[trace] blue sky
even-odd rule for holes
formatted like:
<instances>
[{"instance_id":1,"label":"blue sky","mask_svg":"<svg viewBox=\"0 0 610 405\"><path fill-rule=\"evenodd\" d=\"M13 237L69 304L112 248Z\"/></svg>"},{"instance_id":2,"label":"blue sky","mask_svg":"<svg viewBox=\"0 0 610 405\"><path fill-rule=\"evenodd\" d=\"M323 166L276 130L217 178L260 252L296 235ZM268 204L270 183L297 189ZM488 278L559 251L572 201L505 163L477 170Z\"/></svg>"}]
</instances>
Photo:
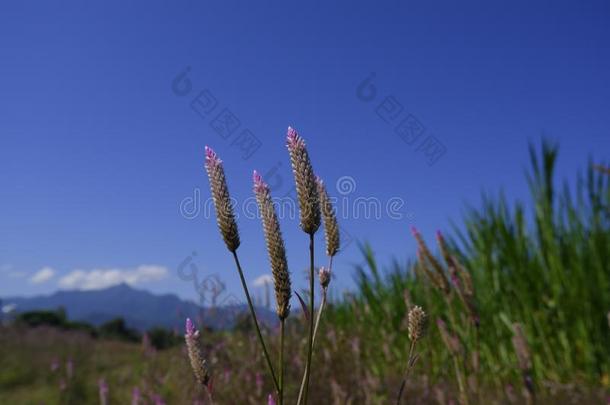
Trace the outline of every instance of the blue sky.
<instances>
[{"instance_id":1,"label":"blue sky","mask_svg":"<svg viewBox=\"0 0 610 405\"><path fill-rule=\"evenodd\" d=\"M527 144L545 135L560 142L559 176L572 176L590 157L607 161L610 144L610 5L605 1L573 2L342 2L273 3L272 2L105 2L101 5L8 2L0 8L0 296L46 293L62 288L88 288L124 280L156 292L174 292L189 300L198 298L191 282L180 280L176 270L191 257L202 278L215 273L226 284L227 292L241 297L238 279L213 219L193 208L191 198L203 203L210 197L203 165L203 146L212 145L224 161L231 191L239 203L252 196L251 175L253 168L280 181L273 193L281 197L290 191L291 176L284 138L290 124L306 139L316 171L324 178L332 195L352 201L359 197L373 199L384 206L402 200L397 215L366 219L347 212L339 222L354 240L370 241L382 263L411 257L415 250L408 228L416 224L431 241L435 229L449 229L449 219L459 219L465 203L477 204L482 190L504 191L512 200L528 196L523 172L527 165ZM241 216L239 223L243 243L239 251L249 282L269 272L260 222ZM307 256L306 235L299 230L296 218L282 221L294 285L303 285ZM352 265L362 260L354 242L335 260L335 291L351 287ZM219 132L216 117L232 113L234 132ZM320 234L317 264L325 264ZM340 180L345 188L340 195L335 183Z\"/></svg>"}]
</instances>

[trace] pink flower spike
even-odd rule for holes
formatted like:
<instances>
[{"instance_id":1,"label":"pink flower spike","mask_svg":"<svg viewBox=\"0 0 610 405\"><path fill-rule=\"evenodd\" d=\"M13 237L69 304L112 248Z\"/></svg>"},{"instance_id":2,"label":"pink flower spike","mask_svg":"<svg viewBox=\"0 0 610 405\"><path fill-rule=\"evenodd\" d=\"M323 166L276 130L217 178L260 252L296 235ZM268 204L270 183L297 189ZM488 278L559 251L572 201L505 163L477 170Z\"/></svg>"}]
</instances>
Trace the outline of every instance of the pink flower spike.
<instances>
[{"instance_id":1,"label":"pink flower spike","mask_svg":"<svg viewBox=\"0 0 610 405\"><path fill-rule=\"evenodd\" d=\"M293 143L297 140L298 136L298 134L295 129L294 129L290 126L289 125L287 132L287 141L289 144Z\"/></svg>"},{"instance_id":2,"label":"pink flower spike","mask_svg":"<svg viewBox=\"0 0 610 405\"><path fill-rule=\"evenodd\" d=\"M297 131L293 128L289 126L287 132L287 146L289 150L292 150L297 148L298 147L305 147L305 143L303 139L299 135Z\"/></svg>"},{"instance_id":3,"label":"pink flower spike","mask_svg":"<svg viewBox=\"0 0 610 405\"><path fill-rule=\"evenodd\" d=\"M322 287L324 288L328 287L331 278L331 274L329 269L323 266L319 268L319 280Z\"/></svg>"},{"instance_id":4,"label":"pink flower spike","mask_svg":"<svg viewBox=\"0 0 610 405\"><path fill-rule=\"evenodd\" d=\"M272 394L269 394L268 397L268 405L276 405L276 403L274 399Z\"/></svg>"},{"instance_id":5,"label":"pink flower spike","mask_svg":"<svg viewBox=\"0 0 610 405\"><path fill-rule=\"evenodd\" d=\"M194 325L190 318L187 318L186 321L186 335L188 336L192 336L195 334L196 330Z\"/></svg>"},{"instance_id":6,"label":"pink flower spike","mask_svg":"<svg viewBox=\"0 0 610 405\"><path fill-rule=\"evenodd\" d=\"M254 189L255 193L262 192L264 192L268 190L268 186L264 181L261 175L255 170L254 169L253 175Z\"/></svg>"},{"instance_id":7,"label":"pink flower spike","mask_svg":"<svg viewBox=\"0 0 610 405\"><path fill-rule=\"evenodd\" d=\"M411 232L413 235L413 236L417 237L419 235L419 231L418 230L415 226L411 226Z\"/></svg>"},{"instance_id":8,"label":"pink flower spike","mask_svg":"<svg viewBox=\"0 0 610 405\"><path fill-rule=\"evenodd\" d=\"M215 152L214 150L207 146L205 146L205 156L206 154L205 160L206 166L214 166L219 165L223 162L222 161Z\"/></svg>"}]
</instances>

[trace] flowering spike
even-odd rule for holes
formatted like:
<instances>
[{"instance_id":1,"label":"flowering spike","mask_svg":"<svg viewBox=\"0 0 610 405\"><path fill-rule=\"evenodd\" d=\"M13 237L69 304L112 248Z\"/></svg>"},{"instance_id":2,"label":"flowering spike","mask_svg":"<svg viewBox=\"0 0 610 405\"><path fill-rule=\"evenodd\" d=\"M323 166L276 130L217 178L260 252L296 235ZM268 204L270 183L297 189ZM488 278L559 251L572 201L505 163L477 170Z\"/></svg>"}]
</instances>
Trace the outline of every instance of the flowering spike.
<instances>
[{"instance_id":1,"label":"flowering spike","mask_svg":"<svg viewBox=\"0 0 610 405\"><path fill-rule=\"evenodd\" d=\"M324 227L326 243L326 252L328 256L333 257L339 250L340 243L339 228L334 210L333 209L331 201L324 184L320 177L316 177L316 181L320 202L320 206L324 223Z\"/></svg>"},{"instance_id":2,"label":"flowering spike","mask_svg":"<svg viewBox=\"0 0 610 405\"><path fill-rule=\"evenodd\" d=\"M268 397L268 405L276 405L276 403L274 399L272 394L269 394Z\"/></svg>"},{"instance_id":3,"label":"flowering spike","mask_svg":"<svg viewBox=\"0 0 610 405\"><path fill-rule=\"evenodd\" d=\"M411 226L410 229L413 236L417 238L420 234L420 233L416 227L415 226Z\"/></svg>"},{"instance_id":4,"label":"flowering spike","mask_svg":"<svg viewBox=\"0 0 610 405\"><path fill-rule=\"evenodd\" d=\"M331 278L331 274L329 269L323 266L319 268L319 278L320 284L324 290L325 289L327 288L330 282Z\"/></svg>"},{"instance_id":5,"label":"flowering spike","mask_svg":"<svg viewBox=\"0 0 610 405\"><path fill-rule=\"evenodd\" d=\"M320 225L320 204L316 181L310 159L304 141L293 128L289 127L287 135L287 146L290 156L292 168L295 179L297 193L300 211L300 225L303 231L311 235L315 233Z\"/></svg>"},{"instance_id":6,"label":"flowering spike","mask_svg":"<svg viewBox=\"0 0 610 405\"><path fill-rule=\"evenodd\" d=\"M265 183L261 175L255 170L253 171L253 175L254 189L255 193L262 192L264 192L269 189L268 185Z\"/></svg>"},{"instance_id":7,"label":"flowering spike","mask_svg":"<svg viewBox=\"0 0 610 405\"><path fill-rule=\"evenodd\" d=\"M296 144L302 144L300 145L305 146L304 141L298 134L296 130L290 126L289 125L287 132L287 143L289 148L294 148L298 145Z\"/></svg>"},{"instance_id":8,"label":"flowering spike","mask_svg":"<svg viewBox=\"0 0 610 405\"><path fill-rule=\"evenodd\" d=\"M199 331L195 327L191 320L187 317L186 322L186 329L185 340L188 354L193 372L198 382L202 385L208 387L210 380L209 372L207 367L207 363L203 357L198 344Z\"/></svg>"},{"instance_id":9,"label":"flowering spike","mask_svg":"<svg viewBox=\"0 0 610 405\"><path fill-rule=\"evenodd\" d=\"M261 215L266 242L267 249L273 277L277 307L277 313L279 318L283 320L288 316L290 308L291 288L290 276L287 263L285 247L276 212L272 201L269 187L255 170L253 174L254 191Z\"/></svg>"},{"instance_id":10,"label":"flowering spike","mask_svg":"<svg viewBox=\"0 0 610 405\"><path fill-rule=\"evenodd\" d=\"M196 330L194 325L190 318L187 318L186 321L186 335L188 336L192 336L195 334Z\"/></svg>"},{"instance_id":11,"label":"flowering spike","mask_svg":"<svg viewBox=\"0 0 610 405\"><path fill-rule=\"evenodd\" d=\"M222 236L228 249L232 252L236 251L240 244L239 234L227 185L222 161L212 149L207 146L205 148L205 167L208 174L213 199L217 217L217 222Z\"/></svg>"},{"instance_id":12,"label":"flowering spike","mask_svg":"<svg viewBox=\"0 0 610 405\"><path fill-rule=\"evenodd\" d=\"M426 314L421 307L416 305L409 311L408 316L408 333L410 341L416 341L422 338L425 332L426 320Z\"/></svg>"},{"instance_id":13,"label":"flowering spike","mask_svg":"<svg viewBox=\"0 0 610 405\"><path fill-rule=\"evenodd\" d=\"M418 259L421 263L422 267L435 285L438 288L443 291L444 294L450 294L450 286L443 268L428 248L424 240L418 230L412 225L411 231L417 242L418 248ZM434 271L428 270L428 264L431 266Z\"/></svg>"}]
</instances>

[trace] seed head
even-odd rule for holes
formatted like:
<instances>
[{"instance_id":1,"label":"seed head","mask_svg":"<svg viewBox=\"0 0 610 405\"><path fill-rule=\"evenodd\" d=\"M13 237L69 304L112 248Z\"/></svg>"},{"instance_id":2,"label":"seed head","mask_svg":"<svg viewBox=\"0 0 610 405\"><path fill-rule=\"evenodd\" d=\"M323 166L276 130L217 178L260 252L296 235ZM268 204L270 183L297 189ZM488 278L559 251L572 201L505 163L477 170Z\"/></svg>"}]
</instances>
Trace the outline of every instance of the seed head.
<instances>
[{"instance_id":1,"label":"seed head","mask_svg":"<svg viewBox=\"0 0 610 405\"><path fill-rule=\"evenodd\" d=\"M333 207L324 184L320 177L316 177L317 188L320 201L320 205L323 221L324 219L324 227L326 243L326 253L330 258L338 252L340 244L339 228Z\"/></svg>"},{"instance_id":2,"label":"seed head","mask_svg":"<svg viewBox=\"0 0 610 405\"><path fill-rule=\"evenodd\" d=\"M426 314L420 306L415 306L408 312L408 336L411 341L416 341L422 338L425 332L426 320Z\"/></svg>"},{"instance_id":3,"label":"seed head","mask_svg":"<svg viewBox=\"0 0 610 405\"><path fill-rule=\"evenodd\" d=\"M199 332L195 327L189 317L186 320L186 329L185 340L188 354L193 372L199 384L207 387L210 380L210 377L206 362L202 355L198 344Z\"/></svg>"},{"instance_id":4,"label":"seed head","mask_svg":"<svg viewBox=\"0 0 610 405\"><path fill-rule=\"evenodd\" d=\"M319 282L323 289L327 288L330 282L331 278L331 274L329 269L325 267L320 267L319 272Z\"/></svg>"},{"instance_id":5,"label":"seed head","mask_svg":"<svg viewBox=\"0 0 610 405\"><path fill-rule=\"evenodd\" d=\"M273 275L278 317L283 320L289 315L291 292L291 284L286 255L285 247L277 216L272 201L269 187L255 170L253 175L254 187L254 191L261 215L269 259Z\"/></svg>"},{"instance_id":6,"label":"seed head","mask_svg":"<svg viewBox=\"0 0 610 405\"><path fill-rule=\"evenodd\" d=\"M240 241L237 227L224 172L222 161L212 149L206 146L205 151L206 156L205 161L205 165L209 179L212 195L217 216L217 222L222 236L229 251L235 252L240 245Z\"/></svg>"},{"instance_id":7,"label":"seed head","mask_svg":"<svg viewBox=\"0 0 610 405\"><path fill-rule=\"evenodd\" d=\"M468 311L471 321L478 327L480 322L475 298L473 284L471 275L455 256L450 253L446 242L441 232L437 230L436 238L442 254L447 265L451 281L456 291L458 296Z\"/></svg>"},{"instance_id":8,"label":"seed head","mask_svg":"<svg viewBox=\"0 0 610 405\"><path fill-rule=\"evenodd\" d=\"M460 350L460 344L458 338L454 335L450 333L444 321L440 318L436 321L440 332L442 340L447 348L451 354L455 356L459 354Z\"/></svg>"},{"instance_id":9,"label":"seed head","mask_svg":"<svg viewBox=\"0 0 610 405\"><path fill-rule=\"evenodd\" d=\"M296 188L300 210L300 225L303 231L311 235L317 231L320 225L320 206L318 192L313 169L304 141L293 128L289 127L287 134L287 146L290 156L293 173L295 178Z\"/></svg>"},{"instance_id":10,"label":"seed head","mask_svg":"<svg viewBox=\"0 0 610 405\"><path fill-rule=\"evenodd\" d=\"M411 227L411 231L417 242L418 246L418 257L422 266L437 288L441 289L446 294L450 294L450 286L447 277L443 268L429 250L418 230L414 227ZM434 272L428 270L427 264L430 264ZM434 273L436 273L436 276L432 276Z\"/></svg>"}]
</instances>

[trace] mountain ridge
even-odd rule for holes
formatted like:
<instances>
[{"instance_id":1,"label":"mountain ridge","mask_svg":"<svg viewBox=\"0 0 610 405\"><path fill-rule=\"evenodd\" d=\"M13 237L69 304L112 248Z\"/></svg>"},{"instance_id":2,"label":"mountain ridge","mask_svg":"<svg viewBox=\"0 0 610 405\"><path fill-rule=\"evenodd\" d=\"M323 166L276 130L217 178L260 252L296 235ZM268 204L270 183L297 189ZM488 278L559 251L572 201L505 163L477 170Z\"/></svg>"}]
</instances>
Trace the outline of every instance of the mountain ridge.
<instances>
[{"instance_id":1,"label":"mountain ridge","mask_svg":"<svg viewBox=\"0 0 610 405\"><path fill-rule=\"evenodd\" d=\"M91 290L60 290L50 294L27 297L0 297L2 305L15 305L14 311L18 313L36 310L53 310L64 307L68 319L76 321L84 321L97 326L105 322L119 317L123 318L128 326L142 331L157 327L180 330L184 329L184 321L187 316L197 321L201 325L214 329L226 329L234 326L239 314L247 312L247 306L241 303L223 306L209 307L204 307L194 302L180 299L177 295L170 293L158 295L148 291L136 289L124 283L103 289ZM256 307L260 322L270 327L276 326L277 318L274 312L266 308Z\"/></svg>"}]
</instances>

